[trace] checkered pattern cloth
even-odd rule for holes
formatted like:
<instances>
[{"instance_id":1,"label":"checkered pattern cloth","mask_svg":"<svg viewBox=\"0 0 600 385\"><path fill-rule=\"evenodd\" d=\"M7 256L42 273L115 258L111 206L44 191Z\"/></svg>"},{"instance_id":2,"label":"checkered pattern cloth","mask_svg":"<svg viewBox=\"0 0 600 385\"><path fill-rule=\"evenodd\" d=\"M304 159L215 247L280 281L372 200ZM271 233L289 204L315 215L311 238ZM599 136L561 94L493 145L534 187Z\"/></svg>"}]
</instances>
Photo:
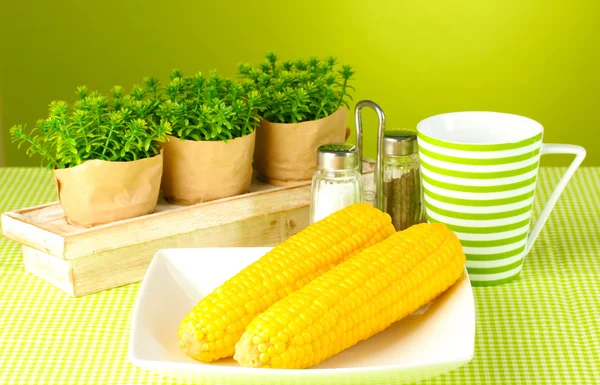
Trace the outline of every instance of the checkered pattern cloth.
<instances>
[{"instance_id":1,"label":"checkered pattern cloth","mask_svg":"<svg viewBox=\"0 0 600 385\"><path fill-rule=\"evenodd\" d=\"M600 168L581 168L564 193L528 257L519 280L500 286L475 288L477 323L475 356L471 363L460 369L426 382L426 384L600 384L600 219ZM71 298L55 287L24 271L19 245L0 237L0 384L179 384L132 366L127 359L130 320L139 284L122 287L80 298ZM7 211L57 200L50 172L31 168L0 168L0 211ZM534 213L539 212L564 170L560 168L541 168Z\"/></svg>"}]
</instances>

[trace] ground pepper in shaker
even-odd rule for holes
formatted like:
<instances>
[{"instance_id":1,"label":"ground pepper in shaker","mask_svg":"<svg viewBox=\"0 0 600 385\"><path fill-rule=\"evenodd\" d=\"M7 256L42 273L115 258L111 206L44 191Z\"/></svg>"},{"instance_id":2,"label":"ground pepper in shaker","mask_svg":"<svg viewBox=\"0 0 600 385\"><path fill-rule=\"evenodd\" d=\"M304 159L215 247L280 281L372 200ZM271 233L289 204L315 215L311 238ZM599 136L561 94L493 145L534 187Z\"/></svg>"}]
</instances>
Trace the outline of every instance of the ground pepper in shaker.
<instances>
[{"instance_id":1,"label":"ground pepper in shaker","mask_svg":"<svg viewBox=\"0 0 600 385\"><path fill-rule=\"evenodd\" d=\"M311 224L320 220L335 212L355 203L362 202L363 189L362 176L359 170L358 159L358 153L352 145L333 145L332 144L319 146L317 156L317 164L318 168L313 177L311 189L310 222Z\"/></svg>"},{"instance_id":2,"label":"ground pepper in shaker","mask_svg":"<svg viewBox=\"0 0 600 385\"><path fill-rule=\"evenodd\" d=\"M415 134L404 132L395 132L384 135L383 142L383 205L382 210L386 212L391 216L393 225L397 231L403 230L415 224L424 222L424 214L423 195L417 149L417 138Z\"/></svg>"}]
</instances>

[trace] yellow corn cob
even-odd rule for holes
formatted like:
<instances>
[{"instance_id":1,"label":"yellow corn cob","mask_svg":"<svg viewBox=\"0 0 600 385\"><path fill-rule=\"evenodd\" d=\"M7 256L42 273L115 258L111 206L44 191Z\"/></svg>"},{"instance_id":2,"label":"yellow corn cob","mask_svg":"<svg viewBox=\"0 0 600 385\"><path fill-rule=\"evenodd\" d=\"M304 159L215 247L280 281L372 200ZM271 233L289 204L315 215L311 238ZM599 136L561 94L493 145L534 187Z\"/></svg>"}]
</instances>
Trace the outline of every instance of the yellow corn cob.
<instances>
[{"instance_id":1,"label":"yellow corn cob","mask_svg":"<svg viewBox=\"0 0 600 385\"><path fill-rule=\"evenodd\" d=\"M420 224L398 233L369 248L318 277L307 285L276 303L252 321L236 346L234 358L244 367L283 368L306 368L314 365L385 329L394 322L413 312L436 297L454 284L463 272L465 258L458 238L444 224Z\"/></svg>"},{"instance_id":2,"label":"yellow corn cob","mask_svg":"<svg viewBox=\"0 0 600 385\"><path fill-rule=\"evenodd\" d=\"M178 334L181 347L185 353L196 359L207 362L233 355L235 346L250 321L274 303L305 285L318 276L364 249L385 239L395 232L390 216L366 204L357 204L348 207L308 227L273 249L256 262L250 265L200 301L184 319L180 325Z\"/></svg>"}]
</instances>

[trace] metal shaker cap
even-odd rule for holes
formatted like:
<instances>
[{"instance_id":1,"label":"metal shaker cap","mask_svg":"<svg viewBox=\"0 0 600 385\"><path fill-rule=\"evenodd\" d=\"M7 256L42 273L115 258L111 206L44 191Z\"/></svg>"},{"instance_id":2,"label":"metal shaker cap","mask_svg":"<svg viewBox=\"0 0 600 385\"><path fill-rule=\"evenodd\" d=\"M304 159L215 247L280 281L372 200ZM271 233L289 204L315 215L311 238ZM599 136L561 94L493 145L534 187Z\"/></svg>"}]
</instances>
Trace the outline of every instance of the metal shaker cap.
<instances>
[{"instance_id":1,"label":"metal shaker cap","mask_svg":"<svg viewBox=\"0 0 600 385\"><path fill-rule=\"evenodd\" d=\"M418 149L417 142L417 136L412 134L398 132L400 133L395 133L385 134L383 140L383 151L385 155L396 156L402 156L409 155L417 153Z\"/></svg>"},{"instance_id":2,"label":"metal shaker cap","mask_svg":"<svg viewBox=\"0 0 600 385\"><path fill-rule=\"evenodd\" d=\"M358 155L355 146L342 144L341 145L329 144L322 145L318 148L317 163L318 168L326 170L352 170L356 168L358 164Z\"/></svg>"}]
</instances>

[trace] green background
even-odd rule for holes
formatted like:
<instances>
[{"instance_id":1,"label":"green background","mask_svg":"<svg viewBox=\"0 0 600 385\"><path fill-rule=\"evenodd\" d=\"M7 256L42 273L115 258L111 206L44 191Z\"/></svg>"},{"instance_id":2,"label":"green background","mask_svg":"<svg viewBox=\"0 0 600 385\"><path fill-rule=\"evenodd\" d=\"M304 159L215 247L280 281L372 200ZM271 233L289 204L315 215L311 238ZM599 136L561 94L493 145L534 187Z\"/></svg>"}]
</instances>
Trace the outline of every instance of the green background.
<instances>
[{"instance_id":1,"label":"green background","mask_svg":"<svg viewBox=\"0 0 600 385\"><path fill-rule=\"evenodd\" d=\"M75 87L82 84L106 92L114 83L128 87L150 74L165 80L172 68L180 68L187 73L217 69L225 75L233 75L238 61L258 62L269 49L286 59L310 56L336 55L341 63L352 64L357 72L355 100L372 99L383 107L388 118L388 127L414 127L421 119L443 112L466 110L492 110L527 115L545 125L545 141L585 145L588 151L587 165L600 165L600 114L600 2L593 0L550 1L546 0L492 0L325 1L321 0L287 1L106 1L2 1L0 8L0 123L5 166L36 165L38 160L28 158L10 143L7 129L17 123L32 124L46 113L47 104L54 99L73 100ZM374 113L365 113L365 154L374 157L375 143ZM545 160L545 164L564 164L568 159L556 156Z\"/></svg>"}]
</instances>

